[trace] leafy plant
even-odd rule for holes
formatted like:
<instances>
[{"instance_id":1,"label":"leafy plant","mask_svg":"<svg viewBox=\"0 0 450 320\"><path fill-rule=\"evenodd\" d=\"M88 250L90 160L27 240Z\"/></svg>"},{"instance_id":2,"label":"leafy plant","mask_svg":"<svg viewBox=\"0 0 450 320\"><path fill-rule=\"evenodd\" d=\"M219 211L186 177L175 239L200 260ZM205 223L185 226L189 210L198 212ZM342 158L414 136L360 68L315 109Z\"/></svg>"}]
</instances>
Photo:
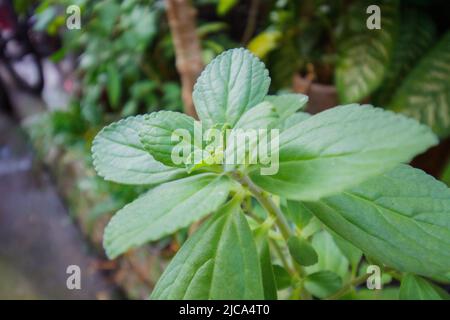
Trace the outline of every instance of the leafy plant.
<instances>
[{"instance_id":1,"label":"leafy plant","mask_svg":"<svg viewBox=\"0 0 450 320\"><path fill-rule=\"evenodd\" d=\"M308 100L302 95L267 96L270 80L264 64L246 50L234 49L225 52L212 61L201 74L194 89L193 98L201 122L180 113L165 111L123 119L104 128L95 138L92 149L94 166L104 179L126 184L148 185L150 190L117 212L105 229L104 244L107 255L112 259L132 248L168 235L195 223L202 222L197 231L186 241L162 275L151 296L155 299L210 299L341 298L348 294L363 298L355 288L367 279L368 273L357 274L363 253L367 261L394 275L383 279L386 284L394 278L402 280L401 297L429 297L431 290L427 280L417 277L413 285L409 275L402 276L402 271L444 281L450 280L450 257L447 249L450 242L450 191L447 186L421 171L403 163L437 143L437 139L429 128L412 119L367 105L351 104L334 108L313 116L299 111ZM195 141L186 144L190 155L181 157L182 162L174 161L173 154L178 154L179 130L192 134L200 124L208 129L231 130L230 137L240 129L276 129L280 130L278 153L278 171L265 175L260 170L268 166L264 161L251 162L251 149L268 147L276 138L260 139L255 143L232 143L230 138L220 145ZM247 144L245 161L239 164L210 162L205 160L221 159L224 154L232 153ZM190 162L198 152L207 156L199 162Z\"/></svg>"},{"instance_id":2,"label":"leafy plant","mask_svg":"<svg viewBox=\"0 0 450 320\"><path fill-rule=\"evenodd\" d=\"M79 57L76 75L80 82L73 95L73 100L81 105L82 116L92 125L102 125L111 118L123 117L139 113L159 110L165 104L165 109L178 110L181 105L181 94L174 63L174 55L167 23L164 19L163 5L162 1L156 0L149 1L135 0L120 1L114 0L88 1L83 0L71 1L63 1L45 0L39 5L37 26L41 29L45 27L48 33L55 33L52 29L65 28L65 8L70 5L78 5L82 13L82 29L62 33L63 47L53 55L53 60L58 60L71 53Z\"/></svg>"},{"instance_id":3,"label":"leafy plant","mask_svg":"<svg viewBox=\"0 0 450 320\"><path fill-rule=\"evenodd\" d=\"M249 50L267 62L269 69L273 71L273 84L275 88L280 89L291 86L292 74L297 73L309 77L313 77L316 82L329 83L333 81L332 69L336 59L336 38L342 28L342 18L345 14L341 1L313 0L306 1L275 1L268 19L268 23L264 30L257 34L248 45ZM283 63L290 60L289 64Z\"/></svg>"},{"instance_id":4,"label":"leafy plant","mask_svg":"<svg viewBox=\"0 0 450 320\"><path fill-rule=\"evenodd\" d=\"M418 61L435 42L436 34L436 28L430 17L416 9L409 9L401 12L400 17L400 22L398 27L396 40L393 47L391 59L386 71L386 75L381 86L376 92L375 99L377 103L384 105L389 101L398 86L400 86L410 71L414 68Z\"/></svg>"},{"instance_id":5,"label":"leafy plant","mask_svg":"<svg viewBox=\"0 0 450 320\"><path fill-rule=\"evenodd\" d=\"M430 1L426 5L397 0L383 0L374 2L369 0L351 1L307 0L301 2L289 1L275 1L266 27L252 39L247 47L254 53L265 60L273 74L274 89L283 89L292 87L292 76L297 73L306 80L335 86L340 103L351 103L361 101L371 101L375 104L412 116L431 127L441 137L447 137L449 132L448 81L448 35L444 35L437 45L437 28L429 13L431 7L437 4ZM366 10L372 5L377 5L380 10L380 29L369 30L366 24L371 15Z\"/></svg>"}]
</instances>

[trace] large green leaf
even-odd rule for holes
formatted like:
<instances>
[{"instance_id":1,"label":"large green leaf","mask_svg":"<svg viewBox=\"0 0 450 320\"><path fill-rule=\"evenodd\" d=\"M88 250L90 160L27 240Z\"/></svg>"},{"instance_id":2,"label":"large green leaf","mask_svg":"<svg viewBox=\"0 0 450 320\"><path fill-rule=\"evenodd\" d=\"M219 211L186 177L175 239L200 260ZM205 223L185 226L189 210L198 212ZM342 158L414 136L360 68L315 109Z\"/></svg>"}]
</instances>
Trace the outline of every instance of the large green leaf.
<instances>
[{"instance_id":1,"label":"large green leaf","mask_svg":"<svg viewBox=\"0 0 450 320\"><path fill-rule=\"evenodd\" d=\"M371 177L387 171L402 162L409 161L415 155L424 151L438 141L429 128L411 119L367 105L347 105L333 108L313 116L283 131L280 136L279 163L279 171L274 175L260 175L258 170L252 170L251 177L255 183L275 194L281 195L289 199L306 200L314 200L340 192L358 184Z\"/></svg>"},{"instance_id":2,"label":"large green leaf","mask_svg":"<svg viewBox=\"0 0 450 320\"><path fill-rule=\"evenodd\" d=\"M194 127L195 120L191 117L181 113L169 111L160 111L154 113L148 114L144 116L143 125L139 133L142 145L156 160L170 166L184 167L186 159L193 150L192 145L196 144L194 132ZM177 153L180 157L179 163L174 163L172 156L172 152L174 147L183 145L179 143L187 144L190 151L183 155L181 149ZM197 144L201 145L201 131Z\"/></svg>"},{"instance_id":3,"label":"large green leaf","mask_svg":"<svg viewBox=\"0 0 450 320\"><path fill-rule=\"evenodd\" d=\"M410 9L401 13L401 21L397 38L394 47L391 60L384 80L376 97L377 103L384 106L392 96L395 91L410 71L417 63L417 62L432 45L435 37L435 26L431 18L422 12Z\"/></svg>"},{"instance_id":4,"label":"large green leaf","mask_svg":"<svg viewBox=\"0 0 450 320\"><path fill-rule=\"evenodd\" d=\"M382 82L386 72L390 59L396 32L398 8L397 1L385 0L378 2L381 13L381 29L368 30L366 26L366 21L368 17L366 10L369 5L374 4L369 0L356 2L351 9L349 16L350 33L345 35L338 45L338 57L335 74L335 80L339 97L342 103L346 103L357 102L371 94Z\"/></svg>"},{"instance_id":5,"label":"large green leaf","mask_svg":"<svg viewBox=\"0 0 450 320\"><path fill-rule=\"evenodd\" d=\"M104 246L109 257L114 258L129 249L161 238L189 225L216 210L227 198L232 182L225 176L220 176L213 174L205 173L167 183L154 188L117 212L106 227L104 237Z\"/></svg>"},{"instance_id":6,"label":"large green leaf","mask_svg":"<svg viewBox=\"0 0 450 320\"><path fill-rule=\"evenodd\" d=\"M127 184L156 184L182 177L186 173L181 169L171 168L164 165L157 161L145 150L139 139L139 131L141 130L144 120L144 116L136 116L127 118L109 125L101 130L99 134L94 138L92 149L93 164L98 174L107 180Z\"/></svg>"},{"instance_id":7,"label":"large green leaf","mask_svg":"<svg viewBox=\"0 0 450 320\"><path fill-rule=\"evenodd\" d=\"M166 269L157 284L151 296L152 299L263 299L264 296L259 259L254 241L246 219L240 210L240 202L231 202L218 212L208 221L185 243Z\"/></svg>"},{"instance_id":8,"label":"large green leaf","mask_svg":"<svg viewBox=\"0 0 450 320\"><path fill-rule=\"evenodd\" d=\"M439 137L447 137L450 133L450 31L444 35L440 41L419 63L407 77L400 88L398 89L389 105L389 108L415 118L431 127Z\"/></svg>"},{"instance_id":9,"label":"large green leaf","mask_svg":"<svg viewBox=\"0 0 450 320\"><path fill-rule=\"evenodd\" d=\"M440 288L428 281L418 276L410 274L406 274L402 279L399 295L400 300L438 300L449 299L449 295L444 290Z\"/></svg>"},{"instance_id":10,"label":"large green leaf","mask_svg":"<svg viewBox=\"0 0 450 320\"><path fill-rule=\"evenodd\" d=\"M339 195L329 197L317 202L308 202L304 204L327 226L362 250L366 254L383 263L402 271L432 276L449 274L450 268L450 253L448 249L450 245L450 191L447 186L421 171L406 165L402 165L380 176L369 180L359 186Z\"/></svg>"},{"instance_id":11,"label":"large green leaf","mask_svg":"<svg viewBox=\"0 0 450 320\"><path fill-rule=\"evenodd\" d=\"M247 50L243 49L232 49L223 53L216 58L207 66L198 79L194 87L193 98L197 113L202 122L209 127L217 123L228 124L233 126L245 111L261 102L266 95L270 84L270 80L267 70L262 62Z\"/></svg>"}]
</instances>

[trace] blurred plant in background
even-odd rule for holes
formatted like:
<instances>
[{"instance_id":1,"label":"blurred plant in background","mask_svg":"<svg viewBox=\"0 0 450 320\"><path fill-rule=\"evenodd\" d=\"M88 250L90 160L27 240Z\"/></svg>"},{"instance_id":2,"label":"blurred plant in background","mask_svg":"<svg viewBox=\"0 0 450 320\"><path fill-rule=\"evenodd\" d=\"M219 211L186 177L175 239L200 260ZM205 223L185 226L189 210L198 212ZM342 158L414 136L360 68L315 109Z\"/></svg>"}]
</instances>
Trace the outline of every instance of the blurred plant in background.
<instances>
[{"instance_id":1,"label":"blurred plant in background","mask_svg":"<svg viewBox=\"0 0 450 320\"><path fill-rule=\"evenodd\" d=\"M381 12L381 30L367 30L366 21L370 14L365 11L374 1L352 1L305 0L307 1L276 1L270 15L266 29L253 38L249 45L250 50L267 61L274 74L273 85L276 89L291 88L293 76L300 82L297 91L311 94L309 90L312 83L316 83L335 86L337 90L336 102L345 103L368 101L414 117L432 127L439 136L447 138L450 128L450 91L448 87L450 72L450 34L444 30L438 35L436 25L427 11L443 1L407 1L387 0L377 1ZM312 111L318 111L335 104L331 104ZM323 91L317 94L327 94Z\"/></svg>"},{"instance_id":2,"label":"blurred plant in background","mask_svg":"<svg viewBox=\"0 0 450 320\"><path fill-rule=\"evenodd\" d=\"M368 30L365 23L369 15L365 9L375 1L329 0L304 0L300 1L278 0L197 0L191 2L196 11L196 33L201 45L201 60L205 65L226 49L244 46L264 60L272 76L271 93L290 91L305 93L310 97L308 111L315 113L339 103L368 102L414 117L431 127L444 142L450 134L450 36L442 0L426 1L381 0L375 2L381 7L381 30ZM68 60L76 67L64 82L64 88L71 96L70 103L59 110L48 112L33 121L29 127L32 140L42 157L64 152L65 156L55 155L49 162L65 163L57 169L63 179L73 178L75 187L68 194L75 213L83 209L89 213L82 218L89 233L95 229L95 223L137 197L144 189L103 181L94 174L90 154L92 139L103 125L124 117L165 109L183 111L182 86L176 64L176 50L167 17L165 0L46 0L42 1L20 0L14 2L18 13L35 7L35 28L61 40L61 46L50 58L55 64ZM367 260L360 251L321 226L320 222L297 204L288 201L281 203L284 214L292 216L319 254L319 263L314 271L331 271L345 280L363 274ZM66 30L66 9L68 5L79 5L82 13L81 30ZM169 256L173 254L191 230L183 230L175 236L162 240L160 248L169 248ZM368 290L354 292L346 298L385 298L395 296L399 288L393 286L386 289L378 296ZM281 266L275 264L274 269L278 289L287 288L289 279ZM434 174L450 185L450 165L441 172L445 158L440 154L438 170ZM64 166L69 161L77 166L76 174L67 175ZM395 283L396 278L383 278L384 284ZM81 203L88 193L89 204Z\"/></svg>"}]
</instances>

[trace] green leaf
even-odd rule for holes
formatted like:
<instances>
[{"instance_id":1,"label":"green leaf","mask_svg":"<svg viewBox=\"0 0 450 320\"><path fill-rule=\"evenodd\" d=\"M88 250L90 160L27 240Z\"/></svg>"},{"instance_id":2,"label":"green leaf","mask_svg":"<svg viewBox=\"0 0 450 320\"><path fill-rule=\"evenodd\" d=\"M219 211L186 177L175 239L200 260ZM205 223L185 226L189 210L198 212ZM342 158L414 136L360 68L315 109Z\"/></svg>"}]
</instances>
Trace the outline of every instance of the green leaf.
<instances>
[{"instance_id":1,"label":"green leaf","mask_svg":"<svg viewBox=\"0 0 450 320\"><path fill-rule=\"evenodd\" d=\"M359 290L355 293L350 296L351 299L358 300L398 300L399 290L399 288L394 288L388 287L380 290L361 289Z\"/></svg>"},{"instance_id":2,"label":"green leaf","mask_svg":"<svg viewBox=\"0 0 450 320\"><path fill-rule=\"evenodd\" d=\"M381 262L398 270L431 276L447 274L450 269L450 253L448 249L450 242L450 191L447 186L421 171L406 165L402 165L378 177L369 180L357 187L338 195L329 197L317 202L309 202L305 204L321 221L331 229L360 249L366 254Z\"/></svg>"},{"instance_id":3,"label":"green leaf","mask_svg":"<svg viewBox=\"0 0 450 320\"><path fill-rule=\"evenodd\" d=\"M299 201L290 200L286 200L286 205L282 205L282 209L285 214L289 219L291 221L301 230L307 225L313 216L312 212L307 208Z\"/></svg>"},{"instance_id":4,"label":"green leaf","mask_svg":"<svg viewBox=\"0 0 450 320\"><path fill-rule=\"evenodd\" d=\"M360 264L356 273L358 277L364 276L369 274L374 275L374 271L369 267L374 265L377 266L382 266L383 264L379 262L373 261L373 259L366 256L366 260L363 260ZM390 284L391 283L393 279L391 275L389 273L385 272L381 272L381 281L382 289L384 289L386 285Z\"/></svg>"},{"instance_id":5,"label":"green leaf","mask_svg":"<svg viewBox=\"0 0 450 320\"><path fill-rule=\"evenodd\" d=\"M217 14L220 16L222 16L228 13L238 2L238 0L218 0L217 10Z\"/></svg>"},{"instance_id":6,"label":"green leaf","mask_svg":"<svg viewBox=\"0 0 450 320\"><path fill-rule=\"evenodd\" d=\"M242 115L229 135L227 139L229 142L225 151L225 159L236 159L233 161L226 161L225 170L230 170L241 164L254 164L260 160L261 153L256 148L271 139L273 134L278 134L278 132L273 132L261 131L261 129L278 129L284 126L285 120L294 114L296 110L304 106L307 101L307 97L300 94L287 94L279 96L266 96L265 100L249 110ZM256 131L246 131L253 128ZM257 158L251 157L256 155ZM254 137L251 133L255 133Z\"/></svg>"},{"instance_id":7,"label":"green leaf","mask_svg":"<svg viewBox=\"0 0 450 320\"><path fill-rule=\"evenodd\" d=\"M442 299L448 300L449 296L447 292L428 281L418 276L407 274L403 276L400 289L399 296L400 300L444 300Z\"/></svg>"},{"instance_id":8,"label":"green leaf","mask_svg":"<svg viewBox=\"0 0 450 320\"><path fill-rule=\"evenodd\" d=\"M228 124L233 126L242 115L247 110L261 102L266 95L270 84L270 80L267 70L262 62L247 50L243 49L233 49L225 52L218 56L207 66L198 79L194 87L193 100L199 117L204 124L209 127L217 123Z\"/></svg>"},{"instance_id":9,"label":"green leaf","mask_svg":"<svg viewBox=\"0 0 450 320\"><path fill-rule=\"evenodd\" d=\"M226 31L228 28L228 24L224 22L218 21L220 22L213 21L211 22L204 22L200 25L197 28L197 35L201 38L208 38L209 36L222 31ZM224 50L222 49L219 51L221 52Z\"/></svg>"},{"instance_id":10,"label":"green leaf","mask_svg":"<svg viewBox=\"0 0 450 320\"><path fill-rule=\"evenodd\" d=\"M315 264L318 260L318 256L315 250L307 240L295 236L291 236L288 240L287 243L289 251L293 259L299 264L303 266L309 266Z\"/></svg>"},{"instance_id":11,"label":"green leaf","mask_svg":"<svg viewBox=\"0 0 450 320\"><path fill-rule=\"evenodd\" d=\"M276 282L276 285L279 291L289 287L292 283L292 279L286 269L279 265L275 264L271 267L273 267L274 274Z\"/></svg>"},{"instance_id":12,"label":"green leaf","mask_svg":"<svg viewBox=\"0 0 450 320\"><path fill-rule=\"evenodd\" d=\"M107 180L127 184L157 184L179 178L186 174L184 170L167 167L156 160L144 150L139 138L139 133L144 121L144 116L136 116L127 118L111 124L100 131L94 139L92 149L93 164L98 174Z\"/></svg>"},{"instance_id":13,"label":"green leaf","mask_svg":"<svg viewBox=\"0 0 450 320\"><path fill-rule=\"evenodd\" d=\"M259 171L256 166L250 174L254 182L269 192L291 199L302 200L314 200L340 192L356 185L373 176L383 173L400 163L411 160L413 156L424 151L429 147L437 143L437 139L429 128L411 119L367 105L360 106L355 104L332 108L313 116L282 132L279 138L279 171L273 175L259 175Z\"/></svg>"},{"instance_id":14,"label":"green leaf","mask_svg":"<svg viewBox=\"0 0 450 320\"><path fill-rule=\"evenodd\" d=\"M275 107L272 103L267 101L263 101L254 107L245 112L235 125L233 129L235 130L238 129L270 129L276 127L280 122L280 114L277 113L277 109ZM232 131L231 135L234 133Z\"/></svg>"},{"instance_id":15,"label":"green leaf","mask_svg":"<svg viewBox=\"0 0 450 320\"><path fill-rule=\"evenodd\" d=\"M273 96L269 95L264 98L265 101L269 101L275 108L281 119L284 120L295 113L297 111L304 108L308 101L308 96L301 94L284 94L280 95Z\"/></svg>"},{"instance_id":16,"label":"green leaf","mask_svg":"<svg viewBox=\"0 0 450 320\"><path fill-rule=\"evenodd\" d=\"M113 108L117 108L120 100L121 92L121 82L120 75L117 69L114 65L109 65L107 69L107 88L108 98L110 103Z\"/></svg>"},{"instance_id":17,"label":"green leaf","mask_svg":"<svg viewBox=\"0 0 450 320\"><path fill-rule=\"evenodd\" d=\"M445 168L440 179L449 186L450 186L450 163L448 163Z\"/></svg>"},{"instance_id":18,"label":"green leaf","mask_svg":"<svg viewBox=\"0 0 450 320\"><path fill-rule=\"evenodd\" d=\"M270 129L283 127L286 120L292 116L297 110L304 107L308 100L307 96L300 94L285 94L277 96L266 96L263 102L262 102L245 112L235 125L233 129Z\"/></svg>"},{"instance_id":19,"label":"green leaf","mask_svg":"<svg viewBox=\"0 0 450 320\"><path fill-rule=\"evenodd\" d=\"M159 280L151 296L151 299L263 299L264 295L259 262L255 244L253 240L251 231L245 218L240 209L240 203L233 201L218 212L209 220L190 238L186 242L171 262Z\"/></svg>"},{"instance_id":20,"label":"green leaf","mask_svg":"<svg viewBox=\"0 0 450 320\"><path fill-rule=\"evenodd\" d=\"M328 271L321 271L309 275L305 278L304 282L304 286L310 293L319 298L326 298L340 289L342 285L342 281L340 277L336 274L332 272Z\"/></svg>"},{"instance_id":21,"label":"green leaf","mask_svg":"<svg viewBox=\"0 0 450 320\"><path fill-rule=\"evenodd\" d=\"M400 88L396 92L392 100L389 105L390 109L407 115L415 118L431 127L438 136L443 137L447 137L450 133L450 31L445 34L437 45L431 49L429 53L424 57L407 77Z\"/></svg>"},{"instance_id":22,"label":"green leaf","mask_svg":"<svg viewBox=\"0 0 450 320\"><path fill-rule=\"evenodd\" d=\"M120 7L118 3L113 2L109 3L105 2L97 2L94 7L94 11L97 16L96 23L97 21L102 28L96 32L101 34L103 32L107 34L113 29L113 27L121 13Z\"/></svg>"},{"instance_id":23,"label":"green leaf","mask_svg":"<svg viewBox=\"0 0 450 320\"><path fill-rule=\"evenodd\" d=\"M227 198L232 182L225 176L205 173L163 184L149 191L117 212L106 227L104 235L104 244L108 257L114 258L131 248L159 239L189 225L216 210Z\"/></svg>"},{"instance_id":24,"label":"green leaf","mask_svg":"<svg viewBox=\"0 0 450 320\"><path fill-rule=\"evenodd\" d=\"M410 71L421 57L432 45L434 41L436 31L435 26L431 18L424 13L414 9L411 9L401 12L401 21L392 56L392 58L381 87L376 97L377 104L381 105L385 105Z\"/></svg>"},{"instance_id":25,"label":"green leaf","mask_svg":"<svg viewBox=\"0 0 450 320\"><path fill-rule=\"evenodd\" d=\"M295 125L311 117L311 114L304 112L297 112L286 118L281 128L283 129L281 130L286 130Z\"/></svg>"},{"instance_id":26,"label":"green leaf","mask_svg":"<svg viewBox=\"0 0 450 320\"><path fill-rule=\"evenodd\" d=\"M308 273L314 273L320 271L330 271L338 275L343 279L347 277L349 269L349 263L346 257L342 253L332 237L327 231L323 230L314 235L311 242L313 247L318 255L318 263L312 266L305 268Z\"/></svg>"},{"instance_id":27,"label":"green leaf","mask_svg":"<svg viewBox=\"0 0 450 320\"><path fill-rule=\"evenodd\" d=\"M270 248L268 242L266 238L263 239L260 239L259 243L257 242L258 251L260 259L261 270L263 287L264 289L264 300L277 300L277 290L274 272L271 260Z\"/></svg>"},{"instance_id":28,"label":"green leaf","mask_svg":"<svg viewBox=\"0 0 450 320\"><path fill-rule=\"evenodd\" d=\"M335 81L339 97L342 103L346 103L357 102L366 97L376 90L383 80L390 60L396 32L398 7L398 2L394 1L385 0L379 2L381 21L381 29L375 29L371 30L367 29L366 24L368 16L365 12L371 1L362 1L356 2L349 15L350 23L356 25L355 29L338 42L338 57L335 74Z\"/></svg>"},{"instance_id":29,"label":"green leaf","mask_svg":"<svg viewBox=\"0 0 450 320\"><path fill-rule=\"evenodd\" d=\"M178 112L166 111L158 111L144 116L144 122L139 134L143 146L156 160L166 165L174 167L184 167L186 159L193 150L193 146L196 142L194 136L194 126L195 120L191 117ZM176 163L174 163L173 152L180 156ZM183 152L182 147L187 146L187 152ZM202 133L200 131L200 139ZM197 143L201 143L201 139ZM175 146L178 149L174 150Z\"/></svg>"}]
</instances>

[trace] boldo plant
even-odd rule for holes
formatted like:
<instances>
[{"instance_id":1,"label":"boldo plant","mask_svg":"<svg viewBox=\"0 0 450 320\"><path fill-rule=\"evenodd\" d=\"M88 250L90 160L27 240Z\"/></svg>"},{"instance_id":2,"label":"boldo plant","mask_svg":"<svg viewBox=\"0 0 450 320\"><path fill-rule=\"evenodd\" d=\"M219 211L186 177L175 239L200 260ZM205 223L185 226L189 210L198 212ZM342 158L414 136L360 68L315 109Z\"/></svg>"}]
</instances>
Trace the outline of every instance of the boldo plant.
<instances>
[{"instance_id":1,"label":"boldo plant","mask_svg":"<svg viewBox=\"0 0 450 320\"><path fill-rule=\"evenodd\" d=\"M94 165L99 175L108 180L125 184L148 185L150 190L117 212L108 224L104 234L104 247L109 258L113 259L130 249L172 234L193 224L200 225L184 244L163 273L151 295L152 299L214 299L339 298L367 279L370 274L358 273L358 266L370 264L392 273L402 282L400 297L410 298L424 291L431 297L442 297L444 291L423 277L444 282L450 280L450 189L427 174L404 163L439 142L429 128L407 117L367 105L350 104L336 107L313 116L300 111L306 105L307 97L299 94L267 95L270 79L264 64L247 50L234 49L225 52L212 61L198 78L192 95L200 121L180 113L164 111L126 118L104 128L95 138L92 149Z\"/></svg>"}]
</instances>

